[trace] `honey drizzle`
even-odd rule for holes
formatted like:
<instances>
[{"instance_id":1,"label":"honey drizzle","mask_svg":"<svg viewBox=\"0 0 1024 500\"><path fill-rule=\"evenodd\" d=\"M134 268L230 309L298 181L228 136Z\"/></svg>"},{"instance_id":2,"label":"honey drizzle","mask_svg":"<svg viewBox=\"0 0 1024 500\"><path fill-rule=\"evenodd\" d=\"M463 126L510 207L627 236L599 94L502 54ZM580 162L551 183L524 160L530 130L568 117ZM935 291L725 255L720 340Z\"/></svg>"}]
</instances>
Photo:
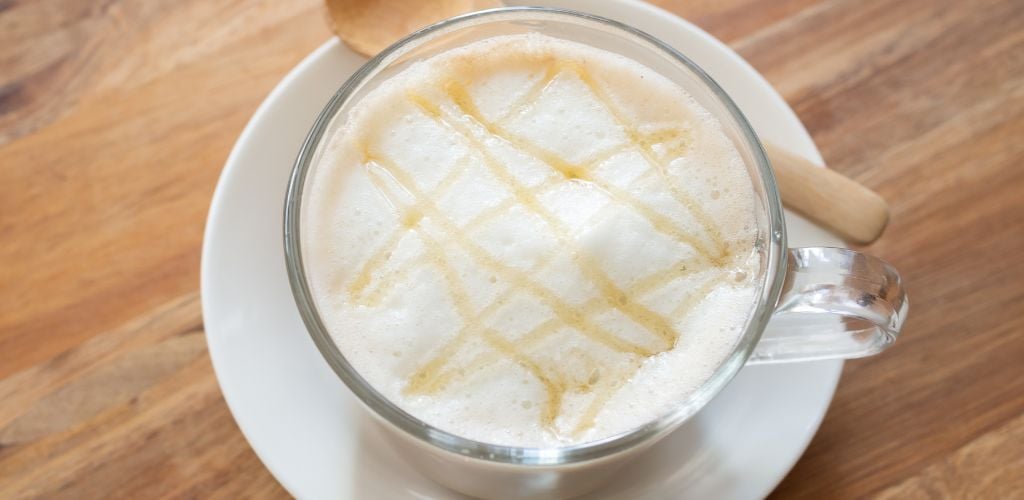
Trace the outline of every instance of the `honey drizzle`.
<instances>
[{"instance_id":1,"label":"honey drizzle","mask_svg":"<svg viewBox=\"0 0 1024 500\"><path fill-rule=\"evenodd\" d=\"M547 373L519 349L506 341L494 342L502 337L483 324L481 319L495 312L502 299L494 301L478 314L473 314L470 300L456 274L447 263L438 242L413 224L409 229L416 229L424 240L432 262L441 270L452 296L457 312L464 322L463 327L453 340L441 348L441 352L413 374L404 390L411 394L428 394L444 388L446 379L453 378L442 371L463 344L475 334L483 336L489 345L525 369L544 385L548 400L542 413L543 425L552 426L558 414L562 398L568 387L557 377ZM616 351L646 357L656 354L643 346L631 344L594 325L587 317L585 312L573 308L544 287L533 282L522 271L506 266L466 237L432 202L416 189L412 181L401 169L380 156L368 156L368 162L385 170L394 181L417 201L405 210L416 207L445 229L446 235L482 264L513 283L513 287L506 291L506 296L516 289L526 289L552 309L561 323ZM370 168L371 178L382 194L386 192L379 177L373 175ZM401 209L400 203L393 200L392 204Z\"/></svg>"},{"instance_id":2,"label":"honey drizzle","mask_svg":"<svg viewBox=\"0 0 1024 500\"><path fill-rule=\"evenodd\" d=\"M586 410L579 420L571 433L577 436L594 426L597 416L611 398L640 368L640 363L633 363L629 370L621 376L606 376L602 378L606 381L601 388L597 390Z\"/></svg>"},{"instance_id":3,"label":"honey drizzle","mask_svg":"<svg viewBox=\"0 0 1024 500\"><path fill-rule=\"evenodd\" d=\"M671 270L664 272L655 273L645 278L638 280L632 284L627 292L634 296L640 296L646 293L660 288L695 271L697 262L693 259L686 259L675 264Z\"/></svg>"},{"instance_id":4,"label":"honey drizzle","mask_svg":"<svg viewBox=\"0 0 1024 500\"><path fill-rule=\"evenodd\" d=\"M380 305L388 295L390 291L400 284L405 283L413 272L420 268L420 261L406 261L396 269L378 278L379 283L376 287L360 296L354 298L355 302L367 307L376 307Z\"/></svg>"},{"instance_id":5,"label":"honey drizzle","mask_svg":"<svg viewBox=\"0 0 1024 500\"><path fill-rule=\"evenodd\" d=\"M727 276L725 272L719 271L709 279L702 285L689 294L686 298L677 305L670 314L674 316L679 317L685 313L689 313L697 304L709 294L711 290L721 284L726 280Z\"/></svg>"},{"instance_id":6,"label":"honey drizzle","mask_svg":"<svg viewBox=\"0 0 1024 500\"><path fill-rule=\"evenodd\" d=\"M492 174L512 188L517 201L545 221L554 233L560 244L568 248L584 273L595 285L608 302L661 339L668 348L675 343L675 333L667 319L638 303L629 300L625 293L614 283L587 252L581 251L575 239L571 238L570 230L558 217L553 214L530 192L522 187L483 144L474 137L473 133L453 120L448 119L438 106L425 103L426 99L416 94L410 94L410 98L422 109L441 124L461 135L481 157ZM450 80L445 86L446 91L462 112L478 122L483 119L463 87ZM572 166L551 154L549 159L543 160L568 178L583 178L587 176L585 167ZM520 143L514 143L498 130L493 130L495 135L511 143L521 151L525 149Z\"/></svg>"},{"instance_id":7,"label":"honey drizzle","mask_svg":"<svg viewBox=\"0 0 1024 500\"><path fill-rule=\"evenodd\" d=\"M633 143L648 162L656 166L663 180L675 199L687 209L710 237L717 248L718 254L714 260L718 263L728 257L728 250L717 227L699 204L695 202L692 198L681 191L668 173L668 166L659 159L653 150L652 146L636 128L632 126L601 87L587 71L580 64L566 62L562 64L577 76L615 119L619 126L625 130Z\"/></svg>"},{"instance_id":8,"label":"honey drizzle","mask_svg":"<svg viewBox=\"0 0 1024 500\"><path fill-rule=\"evenodd\" d=\"M366 261L349 285L349 293L357 300L368 285L369 285L376 270L388 262L403 237L407 232L407 227L400 225L389 236L379 250L371 258ZM462 173L464 169L458 163L439 183L435 188L435 196L440 196L450 188ZM372 158L368 150L364 147L363 154L364 163L369 163ZM384 196L386 200L396 208L395 203L390 197ZM417 211L414 206L411 211ZM376 187L380 190L380 186Z\"/></svg>"},{"instance_id":9,"label":"honey drizzle","mask_svg":"<svg viewBox=\"0 0 1024 500\"><path fill-rule=\"evenodd\" d=\"M499 122L508 118L526 105L535 101L559 74L559 66L553 62L549 62L546 66L545 71L545 75L540 79L525 93L511 104L505 114L495 120Z\"/></svg>"},{"instance_id":10,"label":"honey drizzle","mask_svg":"<svg viewBox=\"0 0 1024 500\"><path fill-rule=\"evenodd\" d=\"M357 302L367 306L373 306L378 305L392 288L401 284L422 262L414 260L406 260L398 268L379 279L379 285L361 297L355 296ZM508 198L503 202L484 210L462 227L461 231L468 234L503 214L517 202L514 198ZM533 187L531 191L539 194L551 187L551 183L545 182ZM400 235L406 232L406 228L400 227L394 232ZM363 272L370 276L376 269L372 268L368 271L364 268ZM381 250L378 255L383 254L392 250ZM386 249L387 245L381 245ZM430 196L437 196L435 193Z\"/></svg>"},{"instance_id":11,"label":"honey drizzle","mask_svg":"<svg viewBox=\"0 0 1024 500\"><path fill-rule=\"evenodd\" d=\"M415 392L426 393L435 392L460 379L464 379L502 359L501 354L494 352L490 352L476 357L463 368L451 369L446 372L441 372L438 365L431 364L431 369L438 373L431 381L413 377L419 381ZM544 322L522 336L515 339L521 350L529 350L548 336L567 325L557 317ZM494 313L517 289L508 288L480 312L480 317L485 318ZM607 309L608 305L602 296L590 300L581 307L581 314L587 315ZM557 254L551 253L535 266L534 273L543 271L555 260ZM451 357L449 353L434 359ZM457 339L460 344L465 339L461 336ZM594 219L600 211L590 216Z\"/></svg>"},{"instance_id":12,"label":"honey drizzle","mask_svg":"<svg viewBox=\"0 0 1024 500\"><path fill-rule=\"evenodd\" d=\"M544 422L553 422L560 410L563 391L558 381L551 378L544 369L524 355L518 348L507 341L491 328L484 326L482 319L483 315L473 313L471 300L455 270L445 259L444 252L439 242L422 230L418 231L425 242L432 260L442 273L455 305L458 314L463 321L463 331L481 335L491 348L495 349L525 369L545 386L548 400L542 415ZM429 378L429 374L425 378Z\"/></svg>"},{"instance_id":13,"label":"honey drizzle","mask_svg":"<svg viewBox=\"0 0 1024 500\"><path fill-rule=\"evenodd\" d=\"M498 348L496 349L532 374L545 388L547 400L541 412L541 421L545 427L553 427L555 421L560 413L562 401L567 390L566 384L559 376L552 377L538 364L525 355L513 344L491 330L481 332L484 337L492 347Z\"/></svg>"},{"instance_id":14,"label":"honey drizzle","mask_svg":"<svg viewBox=\"0 0 1024 500\"><path fill-rule=\"evenodd\" d=\"M614 394L640 369L640 365L634 365L627 376L614 377L611 382L598 392L572 432L575 435L579 435L594 425L597 416ZM714 287L722 283L725 279L725 273L719 272L701 286L695 290L683 301L674 308L671 314L674 317L682 317L692 311L697 305ZM610 377L604 377L605 381Z\"/></svg>"},{"instance_id":15,"label":"honey drizzle","mask_svg":"<svg viewBox=\"0 0 1024 500\"><path fill-rule=\"evenodd\" d=\"M396 199L390 198L393 205L400 210L408 228L417 232L424 243L425 251L430 263L439 270L444 280L458 315L463 322L463 327L456 340L445 349L447 356L438 358L442 361L441 366L448 363L446 357L452 356L471 333L479 334L489 345L525 369L545 386L548 400L542 413L545 422L553 422L560 410L563 390L559 381L551 378L540 366L521 353L518 348L505 340L494 330L484 325L482 319L484 315L474 313L472 302L456 270L448 263L442 245L417 223L422 216L416 208L423 203L422 199L412 206L402 207ZM386 193L383 180L370 168L370 178L381 193ZM428 371L414 380L425 381L431 379ZM371 164L380 165L380 159L369 157ZM408 185L399 183L400 188L409 193ZM391 176L395 178L394 169L386 169ZM501 304L498 300L493 304Z\"/></svg>"},{"instance_id":16,"label":"honey drizzle","mask_svg":"<svg viewBox=\"0 0 1024 500\"><path fill-rule=\"evenodd\" d=\"M463 367L444 370L435 370L436 375L433 379L423 381L409 392L424 394L434 393L457 382L467 379L478 372L492 366L503 358L503 352L492 351L477 355ZM526 334L515 339L516 346L523 352L528 351L544 340L547 336L552 334L564 327L564 323L555 317L539 325Z\"/></svg>"},{"instance_id":17,"label":"honey drizzle","mask_svg":"<svg viewBox=\"0 0 1024 500\"><path fill-rule=\"evenodd\" d=\"M462 129L452 121L445 119L439 106L414 93L410 97L427 115L460 134L466 141L470 142L493 174L512 188L518 202L542 217L556 233L561 244L575 247L575 241L568 237L568 228L542 205L534 196L519 185L491 154L486 147L474 138L471 132ZM669 349L676 342L676 334L667 320L641 305L630 301L625 293L618 289L589 256L576 250L573 254L578 257L585 273L598 287L603 296L604 302L619 309L662 339L665 345L661 350ZM552 426L567 388L564 382L543 372L540 367L518 352L512 352L510 343L498 350L526 369L544 385L548 400L540 418L545 426ZM454 352L443 352L441 356L435 358L424 367L428 370L419 370L413 378L419 387L411 385L407 389L427 388L438 389L437 384L427 382L433 380L440 381L442 387L457 375L464 378L466 369L455 374L439 372L440 365L445 365ZM587 316L577 313L571 319L578 322ZM653 353L636 353L648 358ZM555 312L565 322L566 316ZM482 332L485 336L493 338L493 334ZM572 177L583 177L578 174Z\"/></svg>"},{"instance_id":18,"label":"honey drizzle","mask_svg":"<svg viewBox=\"0 0 1024 500\"><path fill-rule=\"evenodd\" d=\"M562 320L593 340L620 352L629 352L642 355L654 354L648 348L626 342L594 324L575 308L544 287L531 280L526 272L509 266L491 255L482 247L470 239L451 222L445 214L416 188L407 174L384 158L376 157L372 161L385 169L407 191L419 201L418 207L446 232L445 237L457 244L475 260L517 288L526 290L546 305Z\"/></svg>"},{"instance_id":19,"label":"honey drizzle","mask_svg":"<svg viewBox=\"0 0 1024 500\"><path fill-rule=\"evenodd\" d=\"M451 370L438 376L432 389L439 390L460 378L465 378L501 359L499 355L490 353L478 355L463 368L458 370ZM718 272L689 294L687 298L674 308L671 315L681 317L692 310L709 291L726 280L726 273ZM527 351L536 346L548 336L566 325L556 319L552 319L542 323L527 333L515 339L516 343L522 351ZM581 309L589 314L595 314L607 310L607 301L602 297L597 297L585 302ZM510 294L506 293L493 302L480 315L484 318L497 310L496 305L502 303ZM644 291L652 289L652 282L641 282L629 289L627 293L640 294ZM540 265L541 270L546 266Z\"/></svg>"},{"instance_id":20,"label":"honey drizzle","mask_svg":"<svg viewBox=\"0 0 1024 500\"><path fill-rule=\"evenodd\" d=\"M722 252L715 253L697 238L687 233L669 218L647 206L638 200L628 191L590 177L588 172L605 160L624 150L620 148L614 148L588 161L583 165L575 165L544 149L536 146L510 132L498 122L488 122L476 108L466 90L456 80L449 80L442 85L449 97L464 115L499 139L545 164L568 179L577 179L586 180L608 193L616 200L629 206L641 214L658 231L667 235L674 240L684 242L715 264L720 264L723 259ZM423 110L436 117L441 117L441 109L436 105L419 96L415 96L414 100ZM661 168L650 155L644 155L645 159L657 168ZM643 153L644 149L639 143L633 142L632 146Z\"/></svg>"},{"instance_id":21,"label":"honey drizzle","mask_svg":"<svg viewBox=\"0 0 1024 500\"><path fill-rule=\"evenodd\" d=\"M381 249L365 262L361 270L357 273L355 278L349 284L348 290L351 295L358 298L370 283L372 278L372 273L379 267L385 264L390 258L394 250L398 245L402 238L407 233L404 228L400 228L393 232L381 246Z\"/></svg>"},{"instance_id":22,"label":"honey drizzle","mask_svg":"<svg viewBox=\"0 0 1024 500\"><path fill-rule=\"evenodd\" d=\"M595 418L610 398L639 369L641 360L671 348L679 338L667 319L628 298L653 290L691 272L693 262L684 261L666 273L659 273L633 284L626 292L619 289L589 255L577 248L568 228L536 199L536 195L549 187L547 182L529 189L519 184L483 144L461 124L447 118L439 106L413 93L409 98L438 123L454 131L472 145L489 170L513 190L514 197L483 212L460 229L421 192L406 173L383 157L365 154L364 162L384 169L399 186L416 200L401 216L407 228L398 228L377 253L368 261L350 286L354 296L365 289L377 268L385 264L406 230L416 230L423 240L429 257L442 273L463 324L458 334L410 378L405 392L424 394L436 392L485 368L503 357L523 367L543 385L548 398L540 415L545 426L552 427L567 391L598 391L572 432L577 435L594 425ZM545 220L562 245L571 245L584 273L597 287L601 294L577 309L530 279L527 273L506 265L468 238L466 233L510 209L517 202ZM677 201L689 210L715 244L717 253L710 252L701 242L677 228L670 219L634 199L626 190L592 181L587 173L592 167L574 165L505 131L498 123L537 98L567 66L550 63L544 76L495 123L484 120L465 90L452 79L443 88L463 114L496 137L547 164L567 179L591 182L617 200L633 207L658 230L691 247L717 268L729 255L719 233L703 210L672 183L667 183ZM588 384L572 386L556 372L551 374L525 353L563 327L571 328L592 340L632 358L629 376L606 376L599 390ZM447 263L441 244L417 224L422 216L429 216L445 231L445 236L490 270L512 285L477 314L455 270ZM514 292L525 290L546 304L556 315L516 340L514 344L483 324ZM667 167L657 159L652 146L683 137L681 132L659 131L647 138L628 125L614 105L582 67L569 66L626 131L632 146L667 179ZM610 307L617 308L668 344L655 351L620 339L591 322L587 316ZM456 352L472 337L479 336L494 351L474 357L466 366L446 369ZM672 311L673 318L689 312L712 288L725 280L722 272L697 289ZM412 261L392 273L366 297L375 303L393 286L414 269L418 262ZM595 166L628 148L617 147L596 156L586 163ZM439 185L431 197L448 188L462 170L456 168ZM537 267L544 269L553 259L553 254Z\"/></svg>"}]
</instances>

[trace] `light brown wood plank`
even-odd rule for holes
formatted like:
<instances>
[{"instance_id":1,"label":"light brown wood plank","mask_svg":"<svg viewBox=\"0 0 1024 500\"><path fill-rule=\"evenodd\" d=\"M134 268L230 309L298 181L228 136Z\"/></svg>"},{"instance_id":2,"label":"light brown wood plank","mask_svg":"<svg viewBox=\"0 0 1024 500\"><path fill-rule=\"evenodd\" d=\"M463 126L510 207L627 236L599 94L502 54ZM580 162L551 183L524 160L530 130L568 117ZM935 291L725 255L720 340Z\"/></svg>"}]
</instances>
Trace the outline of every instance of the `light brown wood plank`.
<instances>
[{"instance_id":1,"label":"light brown wood plank","mask_svg":"<svg viewBox=\"0 0 1024 500\"><path fill-rule=\"evenodd\" d=\"M96 337L51 361L0 381L0 393L6 403L0 421L0 496L7 498L34 497L100 498L109 495L132 498L158 496L282 494L279 486L264 471L233 423L214 380L203 337L198 297L193 293L177 299L122 327Z\"/></svg>"},{"instance_id":2,"label":"light brown wood plank","mask_svg":"<svg viewBox=\"0 0 1024 500\"><path fill-rule=\"evenodd\" d=\"M210 52L195 54L189 42L174 48L172 41L151 41L156 37L181 37L180 23L146 29L117 43L143 52L122 58L109 54L119 64L93 69L106 75L94 93L84 97L61 119L0 149L0 185L5 187L0 204L0 282L18 285L0 288L0 377L38 362L169 299L194 290L198 283L199 249L210 195L230 146L261 99L289 68L327 38L318 4L308 5L297 17L279 16L279 9L261 9L257 4L224 5L222 13L236 31L199 33L212 38ZM185 14L200 18L201 12L178 13L190 2L168 2L161 12L145 12L146 17L165 15L172 21ZM149 68L132 61L158 59L145 53L163 47L178 64L154 63ZM253 26L239 26L233 16L266 15ZM1 15L15 15L26 6L19 3ZM112 76L123 67L125 78L116 81ZM270 22L273 30L261 29Z\"/></svg>"},{"instance_id":3,"label":"light brown wood plank","mask_svg":"<svg viewBox=\"0 0 1024 500\"><path fill-rule=\"evenodd\" d=\"M876 497L882 499L924 499L940 497L971 498L981 491L992 498L1018 498L1024 494L1024 456L1018 448L1024 443L1024 415L981 436L914 475L896 485L884 490Z\"/></svg>"},{"instance_id":4,"label":"light brown wood plank","mask_svg":"<svg viewBox=\"0 0 1024 500\"><path fill-rule=\"evenodd\" d=\"M264 2L252 0L0 0L0 498L283 498L287 496L249 448L223 402L206 353L197 294L201 237L210 197L229 148L260 101L290 68L329 37L319 0ZM848 363L834 403L807 453L773 495L777 498L1011 498L1024 492L1024 278L1024 29L1024 3L1013 0L780 0L654 0L656 5L685 17L733 46L775 85L803 119L830 166L882 193L891 204L892 220L886 236L867 250L892 262L903 272L911 298L911 318L899 343L882 356Z\"/></svg>"}]
</instances>

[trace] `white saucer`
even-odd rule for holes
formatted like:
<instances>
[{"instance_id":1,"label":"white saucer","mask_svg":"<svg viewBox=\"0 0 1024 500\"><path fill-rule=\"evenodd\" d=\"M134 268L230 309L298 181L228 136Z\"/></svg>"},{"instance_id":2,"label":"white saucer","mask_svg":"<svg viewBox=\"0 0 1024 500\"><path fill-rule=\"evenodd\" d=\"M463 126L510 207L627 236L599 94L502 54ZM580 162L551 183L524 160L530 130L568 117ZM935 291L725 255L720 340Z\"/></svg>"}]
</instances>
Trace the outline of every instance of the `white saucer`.
<instances>
[{"instance_id":1,"label":"white saucer","mask_svg":"<svg viewBox=\"0 0 1024 500\"><path fill-rule=\"evenodd\" d=\"M306 331L293 302L283 263L282 212L286 183L299 147L322 105L364 60L332 39L305 59L277 86L253 116L230 154L213 199L204 242L201 285L204 318L211 357L223 394L241 430L266 466L289 492L299 498L451 498L457 495L427 480L404 464L383 442L377 428L320 355ZM609 487L587 498L759 498L768 494L796 462L817 429L830 402L842 368L841 361L750 367L694 418L622 472ZM813 159L821 158L798 118L767 82L733 51L698 28L658 8L636 1L549 0L538 3L587 11L631 24L668 42L706 69L733 97L761 137ZM790 245L842 245L836 238L801 219L787 214Z\"/></svg>"}]
</instances>

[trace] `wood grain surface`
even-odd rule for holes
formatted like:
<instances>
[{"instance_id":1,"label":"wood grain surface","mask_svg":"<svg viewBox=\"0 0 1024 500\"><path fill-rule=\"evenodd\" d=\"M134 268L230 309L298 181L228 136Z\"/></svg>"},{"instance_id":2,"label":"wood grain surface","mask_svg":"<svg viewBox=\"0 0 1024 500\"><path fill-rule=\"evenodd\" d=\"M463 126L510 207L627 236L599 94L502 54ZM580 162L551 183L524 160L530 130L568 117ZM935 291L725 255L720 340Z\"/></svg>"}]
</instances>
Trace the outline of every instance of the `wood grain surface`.
<instances>
[{"instance_id":1,"label":"wood grain surface","mask_svg":"<svg viewBox=\"0 0 1024 500\"><path fill-rule=\"evenodd\" d=\"M285 497L285 493L254 455L226 409L206 353L198 296L201 235L213 187L232 143L267 91L300 59L330 36L317 0L0 0L0 498ZM660 0L658 4L697 23L735 48L769 79L796 110L832 167L878 191L890 201L893 216L887 234L869 250L893 263L905 276L913 307L902 339L883 356L848 363L834 403L806 454L773 495L779 498L1024 498L1024 3L1017 0L932 1L914 0Z\"/></svg>"}]
</instances>

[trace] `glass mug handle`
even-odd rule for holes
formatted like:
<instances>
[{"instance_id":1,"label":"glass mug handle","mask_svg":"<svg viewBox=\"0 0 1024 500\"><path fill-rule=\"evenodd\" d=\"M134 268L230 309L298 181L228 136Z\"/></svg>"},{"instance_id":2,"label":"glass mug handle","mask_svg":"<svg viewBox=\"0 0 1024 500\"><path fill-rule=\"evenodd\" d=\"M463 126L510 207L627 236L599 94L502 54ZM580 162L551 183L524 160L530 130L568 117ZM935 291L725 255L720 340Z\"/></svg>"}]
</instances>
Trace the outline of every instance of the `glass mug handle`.
<instances>
[{"instance_id":1,"label":"glass mug handle","mask_svg":"<svg viewBox=\"0 0 1024 500\"><path fill-rule=\"evenodd\" d=\"M844 248L809 247L788 249L787 273L776 309L747 364L757 364L842 358L857 358L875 354L892 345L899 333L908 311L908 301L899 275L890 265L879 259Z\"/></svg>"}]
</instances>

